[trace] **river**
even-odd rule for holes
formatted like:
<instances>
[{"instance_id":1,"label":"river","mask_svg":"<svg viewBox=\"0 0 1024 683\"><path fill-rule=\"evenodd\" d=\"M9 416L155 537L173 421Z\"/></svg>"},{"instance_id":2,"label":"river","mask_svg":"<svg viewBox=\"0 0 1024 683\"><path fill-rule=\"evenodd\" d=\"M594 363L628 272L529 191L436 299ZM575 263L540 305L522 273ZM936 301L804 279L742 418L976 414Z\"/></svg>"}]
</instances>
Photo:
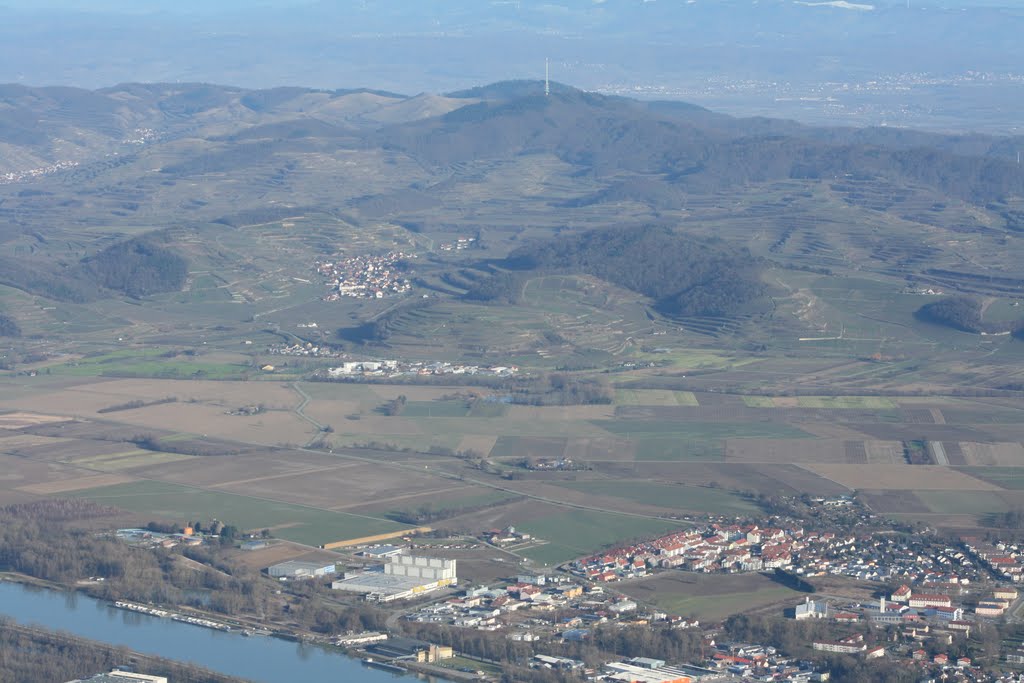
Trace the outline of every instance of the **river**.
<instances>
[{"instance_id":1,"label":"river","mask_svg":"<svg viewBox=\"0 0 1024 683\"><path fill-rule=\"evenodd\" d=\"M364 666L359 660L315 646L262 636L247 637L240 634L226 633L120 609L79 593L48 590L0 580L0 613L20 623L64 632L145 653L196 664L214 671L263 683L293 683L297 681L356 681L372 683L391 683L414 680L414 675L397 675Z\"/></svg>"}]
</instances>

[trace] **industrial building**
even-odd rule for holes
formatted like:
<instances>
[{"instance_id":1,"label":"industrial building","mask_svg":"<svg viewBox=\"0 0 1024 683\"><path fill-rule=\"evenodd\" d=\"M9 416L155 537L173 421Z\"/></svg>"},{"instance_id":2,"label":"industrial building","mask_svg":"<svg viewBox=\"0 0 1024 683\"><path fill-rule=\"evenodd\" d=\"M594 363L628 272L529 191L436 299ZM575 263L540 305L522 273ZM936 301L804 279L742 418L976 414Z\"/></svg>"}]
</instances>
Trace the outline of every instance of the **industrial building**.
<instances>
[{"instance_id":1,"label":"industrial building","mask_svg":"<svg viewBox=\"0 0 1024 683\"><path fill-rule=\"evenodd\" d=\"M365 648L368 653L396 659L405 659L414 660L421 663L433 663L454 657L454 650L448 646L442 646L404 637L389 638L386 642L375 643Z\"/></svg>"},{"instance_id":2,"label":"industrial building","mask_svg":"<svg viewBox=\"0 0 1024 683\"><path fill-rule=\"evenodd\" d=\"M295 560L276 564L267 568L268 575L274 578L285 579L306 579L331 575L336 573L335 563L293 561Z\"/></svg>"},{"instance_id":3,"label":"industrial building","mask_svg":"<svg viewBox=\"0 0 1024 683\"><path fill-rule=\"evenodd\" d=\"M332 589L366 594L367 600L383 602L410 598L448 586L457 585L457 561L453 560L406 555L391 555L385 565L372 568L366 571L353 574L346 573L344 579L332 582Z\"/></svg>"},{"instance_id":4,"label":"industrial building","mask_svg":"<svg viewBox=\"0 0 1024 683\"><path fill-rule=\"evenodd\" d=\"M650 668L624 663L610 663L605 666L610 673L607 680L628 683L691 683L692 679L685 671L671 667Z\"/></svg>"},{"instance_id":5,"label":"industrial building","mask_svg":"<svg viewBox=\"0 0 1024 683\"><path fill-rule=\"evenodd\" d=\"M736 680L732 675L724 672L688 665L667 665L661 660L642 658L634 658L626 662L615 662L606 664L604 668L608 675L606 680L630 683L709 683Z\"/></svg>"},{"instance_id":6,"label":"industrial building","mask_svg":"<svg viewBox=\"0 0 1024 683\"><path fill-rule=\"evenodd\" d=\"M456 580L456 560L434 558L406 555L394 555L384 567L385 574L415 578L420 578L433 581Z\"/></svg>"},{"instance_id":7,"label":"industrial building","mask_svg":"<svg viewBox=\"0 0 1024 683\"><path fill-rule=\"evenodd\" d=\"M365 548L360 554L365 557L380 560L390 557L403 554L405 549L401 546L387 545Z\"/></svg>"}]
</instances>

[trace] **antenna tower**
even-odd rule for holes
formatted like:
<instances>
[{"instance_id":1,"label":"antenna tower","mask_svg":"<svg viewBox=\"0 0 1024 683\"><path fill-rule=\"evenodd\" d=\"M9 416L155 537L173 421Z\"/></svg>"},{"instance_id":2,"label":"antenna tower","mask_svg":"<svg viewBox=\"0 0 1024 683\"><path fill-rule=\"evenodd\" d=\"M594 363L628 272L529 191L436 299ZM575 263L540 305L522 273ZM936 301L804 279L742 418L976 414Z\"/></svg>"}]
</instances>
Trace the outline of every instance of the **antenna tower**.
<instances>
[{"instance_id":1,"label":"antenna tower","mask_svg":"<svg viewBox=\"0 0 1024 683\"><path fill-rule=\"evenodd\" d=\"M546 97L550 96L549 66L549 62L547 58L545 60L545 95Z\"/></svg>"}]
</instances>

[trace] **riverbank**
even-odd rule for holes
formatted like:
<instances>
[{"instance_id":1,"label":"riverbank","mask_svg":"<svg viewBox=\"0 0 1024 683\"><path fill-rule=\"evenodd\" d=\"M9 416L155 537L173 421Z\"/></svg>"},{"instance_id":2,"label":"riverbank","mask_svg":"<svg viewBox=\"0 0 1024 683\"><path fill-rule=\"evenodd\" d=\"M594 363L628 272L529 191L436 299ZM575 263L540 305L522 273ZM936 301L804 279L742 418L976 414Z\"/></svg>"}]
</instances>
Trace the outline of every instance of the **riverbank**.
<instances>
[{"instance_id":1,"label":"riverbank","mask_svg":"<svg viewBox=\"0 0 1024 683\"><path fill-rule=\"evenodd\" d=\"M55 680L67 680L105 672L116 666L128 666L136 671L165 676L179 683L253 683L248 680L218 673L211 670L81 637L0 619L0 679L16 680L20 683L51 683Z\"/></svg>"}]
</instances>

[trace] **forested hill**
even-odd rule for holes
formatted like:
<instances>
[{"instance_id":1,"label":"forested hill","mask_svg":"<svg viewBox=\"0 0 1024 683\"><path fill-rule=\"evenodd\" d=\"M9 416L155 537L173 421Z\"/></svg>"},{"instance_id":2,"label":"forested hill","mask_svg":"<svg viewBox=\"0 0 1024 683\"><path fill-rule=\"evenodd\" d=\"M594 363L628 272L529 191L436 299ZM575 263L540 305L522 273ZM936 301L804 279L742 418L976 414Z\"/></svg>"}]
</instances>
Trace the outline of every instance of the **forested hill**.
<instances>
[{"instance_id":1,"label":"forested hill","mask_svg":"<svg viewBox=\"0 0 1024 683\"><path fill-rule=\"evenodd\" d=\"M963 296L956 296L942 299L924 305L915 312L915 317L921 320L967 332L978 333L984 329L981 313L981 303L974 298Z\"/></svg>"},{"instance_id":2,"label":"forested hill","mask_svg":"<svg viewBox=\"0 0 1024 683\"><path fill-rule=\"evenodd\" d=\"M113 295L124 295L136 298L164 292L180 290L184 284L188 270L188 261L176 252L160 244L160 236L152 235L134 238L116 243L91 256L73 264L32 262L11 257L0 257L0 283L55 300L82 303ZM7 331L17 330L16 326Z\"/></svg>"},{"instance_id":3,"label":"forested hill","mask_svg":"<svg viewBox=\"0 0 1024 683\"><path fill-rule=\"evenodd\" d=\"M101 287L135 297L180 290L184 283L188 273L187 261L180 255L147 239L133 239L111 246L81 263L80 268L84 274Z\"/></svg>"},{"instance_id":4,"label":"forested hill","mask_svg":"<svg viewBox=\"0 0 1024 683\"><path fill-rule=\"evenodd\" d=\"M677 233L665 227L644 227L630 230L597 230L570 237L547 240L519 248L511 253L502 265L514 271L587 274L651 297L660 311L671 315L694 316L725 316L756 309L765 291L761 280L762 264L744 248L719 240L700 239Z\"/></svg>"},{"instance_id":5,"label":"forested hill","mask_svg":"<svg viewBox=\"0 0 1024 683\"><path fill-rule=\"evenodd\" d=\"M981 302L972 297L964 296L951 296L924 305L915 312L915 317L923 321L945 326L965 332L994 334L1012 332L1018 337L1024 329L1024 321L1019 321L1015 323L988 323L983 320L983 310Z\"/></svg>"}]
</instances>

